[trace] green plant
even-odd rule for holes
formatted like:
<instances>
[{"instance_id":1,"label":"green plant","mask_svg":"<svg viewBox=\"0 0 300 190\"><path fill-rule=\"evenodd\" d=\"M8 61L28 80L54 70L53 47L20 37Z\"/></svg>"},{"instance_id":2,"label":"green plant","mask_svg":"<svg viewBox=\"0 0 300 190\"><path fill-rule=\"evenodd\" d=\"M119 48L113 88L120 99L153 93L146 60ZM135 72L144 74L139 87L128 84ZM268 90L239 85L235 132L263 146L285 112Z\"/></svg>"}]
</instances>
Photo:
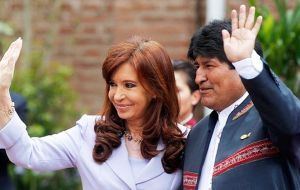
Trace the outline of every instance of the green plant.
<instances>
[{"instance_id":1,"label":"green plant","mask_svg":"<svg viewBox=\"0 0 300 190\"><path fill-rule=\"evenodd\" d=\"M263 49L265 58L272 68L276 74L278 74L283 80L298 97L300 97L300 21L300 1L297 1L297 3L293 9L287 9L287 0L275 0L276 7L278 15L272 14L269 9L265 6L257 6L256 0L249 0L250 4L257 7L257 14L262 15L264 19L261 29L259 33L258 38L262 44Z\"/></svg>"}]
</instances>

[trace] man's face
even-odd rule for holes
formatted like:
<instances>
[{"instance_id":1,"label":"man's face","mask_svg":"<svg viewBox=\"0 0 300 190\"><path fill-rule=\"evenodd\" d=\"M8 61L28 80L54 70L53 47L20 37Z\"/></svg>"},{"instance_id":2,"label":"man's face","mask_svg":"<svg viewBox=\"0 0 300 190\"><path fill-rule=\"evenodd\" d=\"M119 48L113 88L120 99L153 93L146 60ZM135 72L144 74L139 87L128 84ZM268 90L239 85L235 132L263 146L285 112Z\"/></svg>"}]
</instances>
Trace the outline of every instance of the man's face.
<instances>
[{"instance_id":1,"label":"man's face","mask_svg":"<svg viewBox=\"0 0 300 190\"><path fill-rule=\"evenodd\" d=\"M217 111L221 111L232 104L238 99L245 93L245 89L238 74L235 69L230 69L229 66L225 63L220 62L217 58L207 58L199 56L195 59L195 64L198 68L196 73L196 77L195 82L199 85L200 97L201 97L200 102L202 105Z\"/></svg>"}]
</instances>

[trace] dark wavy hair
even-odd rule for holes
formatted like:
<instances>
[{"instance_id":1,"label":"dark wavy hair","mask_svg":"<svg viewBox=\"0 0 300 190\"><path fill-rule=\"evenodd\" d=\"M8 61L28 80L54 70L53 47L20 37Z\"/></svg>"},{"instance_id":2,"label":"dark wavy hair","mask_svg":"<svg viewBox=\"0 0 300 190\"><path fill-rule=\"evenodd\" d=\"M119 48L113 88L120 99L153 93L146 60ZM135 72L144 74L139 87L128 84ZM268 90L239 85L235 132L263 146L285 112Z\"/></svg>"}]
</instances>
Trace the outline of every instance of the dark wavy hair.
<instances>
[{"instance_id":1,"label":"dark wavy hair","mask_svg":"<svg viewBox=\"0 0 300 190\"><path fill-rule=\"evenodd\" d=\"M112 103L108 100L109 84L112 76L119 66L126 62L131 64L135 69L138 75L139 80L147 92L154 96L149 105L145 111L141 147L141 154L146 159L151 159L163 151L162 163L164 170L168 173L175 172L181 165L182 154L184 146L184 135L177 126L177 120L179 112L179 108L176 91L176 85L171 61L164 47L155 41L149 40L136 36L125 42L120 43L111 47L105 60L102 67L102 75L106 82L106 94L102 115L105 119L97 121L94 128L96 134L96 138L93 153L93 157L95 161L100 163L104 162L111 156L113 149L119 147L125 130L125 121L118 116L117 112ZM164 150L157 150L157 145L161 138L165 146Z\"/></svg>"}]
</instances>

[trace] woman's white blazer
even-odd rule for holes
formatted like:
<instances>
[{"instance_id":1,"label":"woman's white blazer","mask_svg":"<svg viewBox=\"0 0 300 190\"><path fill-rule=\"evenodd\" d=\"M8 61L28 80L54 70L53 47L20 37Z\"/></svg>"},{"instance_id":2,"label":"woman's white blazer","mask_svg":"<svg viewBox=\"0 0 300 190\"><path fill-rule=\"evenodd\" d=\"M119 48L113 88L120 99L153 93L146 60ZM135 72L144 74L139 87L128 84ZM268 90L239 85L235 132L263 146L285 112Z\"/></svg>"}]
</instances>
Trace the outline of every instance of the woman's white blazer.
<instances>
[{"instance_id":1,"label":"woman's white blazer","mask_svg":"<svg viewBox=\"0 0 300 190\"><path fill-rule=\"evenodd\" d=\"M25 124L21 121L16 113L13 117L0 132L0 148L6 149L7 154L11 161L17 165L37 171L50 171L73 167L77 169L80 174L83 190L120 190L133 189L131 190L143 189L160 190L177 189L181 182L181 171L179 170L171 174L167 174L164 170L161 163L162 153L150 160L137 179L134 179L129 160L124 138L121 139L122 143L119 147L113 150L112 154L107 161L101 164L97 163L93 160L92 153L95 141L95 137L94 126L95 122L99 116L93 116L83 115L81 119L77 121L75 126L67 130L54 135L38 138L30 138L27 133ZM161 150L164 146L161 142L157 148Z\"/></svg>"}]
</instances>

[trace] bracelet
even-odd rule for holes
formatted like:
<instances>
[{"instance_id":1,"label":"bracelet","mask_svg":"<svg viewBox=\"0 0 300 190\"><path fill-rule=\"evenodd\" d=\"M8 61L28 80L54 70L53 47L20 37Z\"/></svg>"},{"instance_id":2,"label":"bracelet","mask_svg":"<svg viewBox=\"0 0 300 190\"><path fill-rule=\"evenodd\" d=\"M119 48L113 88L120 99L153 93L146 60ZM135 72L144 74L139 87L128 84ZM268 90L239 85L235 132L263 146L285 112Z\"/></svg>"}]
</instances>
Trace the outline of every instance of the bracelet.
<instances>
[{"instance_id":1,"label":"bracelet","mask_svg":"<svg viewBox=\"0 0 300 190\"><path fill-rule=\"evenodd\" d=\"M5 116L8 116L6 117L11 118L15 110L15 106L14 102L11 102L11 106L8 108L4 110L2 108L0 111L4 112Z\"/></svg>"}]
</instances>

